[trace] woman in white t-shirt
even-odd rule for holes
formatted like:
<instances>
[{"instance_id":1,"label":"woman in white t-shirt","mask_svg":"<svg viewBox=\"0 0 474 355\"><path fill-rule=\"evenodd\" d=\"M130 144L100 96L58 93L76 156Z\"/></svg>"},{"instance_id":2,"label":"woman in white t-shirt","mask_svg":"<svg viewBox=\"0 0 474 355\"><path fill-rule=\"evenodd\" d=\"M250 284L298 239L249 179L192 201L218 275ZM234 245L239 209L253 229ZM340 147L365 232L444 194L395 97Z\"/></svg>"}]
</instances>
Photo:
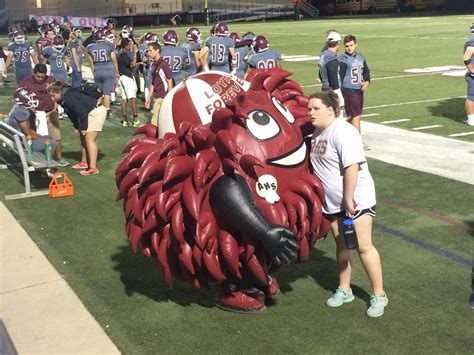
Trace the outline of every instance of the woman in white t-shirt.
<instances>
[{"instance_id":1,"label":"woman in white t-shirt","mask_svg":"<svg viewBox=\"0 0 474 355\"><path fill-rule=\"evenodd\" d=\"M308 112L311 124L315 128L312 139L310 158L313 171L324 185L326 196L323 211L331 221L331 229L336 242L337 250L337 260L339 275L339 286L333 296L327 300L326 304L331 307L338 307L355 299L350 286L352 266L352 251L346 248L342 234L342 220L347 217L352 217L359 245L358 252L362 263L372 285L373 291L367 315L371 317L381 317L388 300L383 288L382 268L379 253L372 243L372 221L375 214L375 207L376 203L374 182L368 168L366 159L363 152L363 146L360 134L354 126L344 120L335 118L339 115L338 96L331 90L314 94L309 97Z\"/></svg>"}]
</instances>

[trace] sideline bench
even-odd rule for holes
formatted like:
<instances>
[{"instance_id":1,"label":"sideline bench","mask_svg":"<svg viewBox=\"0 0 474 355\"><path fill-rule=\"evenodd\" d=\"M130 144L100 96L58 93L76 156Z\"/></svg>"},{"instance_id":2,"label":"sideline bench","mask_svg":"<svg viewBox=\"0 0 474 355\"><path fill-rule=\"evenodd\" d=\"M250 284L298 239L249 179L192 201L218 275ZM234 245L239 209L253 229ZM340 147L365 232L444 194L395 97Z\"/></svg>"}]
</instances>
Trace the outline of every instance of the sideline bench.
<instances>
[{"instance_id":1,"label":"sideline bench","mask_svg":"<svg viewBox=\"0 0 474 355\"><path fill-rule=\"evenodd\" d=\"M1 164L0 168L5 169L11 166L22 166L25 189L24 193L5 195L6 200L18 199L49 194L49 190L47 189L35 191L31 192L30 177L30 172L41 171L46 172L46 169L58 168L58 164L55 160L47 161L43 153L41 152L34 152L28 155L25 149L27 145L27 140L24 134L4 122L0 122L0 147L6 154L15 155L15 157L20 159L20 163L12 164Z\"/></svg>"}]
</instances>

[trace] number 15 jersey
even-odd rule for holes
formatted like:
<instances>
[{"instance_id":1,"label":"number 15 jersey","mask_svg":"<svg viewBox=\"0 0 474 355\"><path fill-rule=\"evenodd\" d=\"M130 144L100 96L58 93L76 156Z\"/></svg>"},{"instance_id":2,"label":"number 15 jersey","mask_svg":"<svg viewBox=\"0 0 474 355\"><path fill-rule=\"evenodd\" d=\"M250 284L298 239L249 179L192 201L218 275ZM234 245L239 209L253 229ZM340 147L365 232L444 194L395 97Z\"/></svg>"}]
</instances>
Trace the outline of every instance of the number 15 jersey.
<instances>
[{"instance_id":1,"label":"number 15 jersey","mask_svg":"<svg viewBox=\"0 0 474 355\"><path fill-rule=\"evenodd\" d=\"M94 65L94 70L97 71L97 70L110 69L114 70L114 68L111 59L111 53L115 51L114 45L106 42L98 42L96 43L92 43L87 46L87 50L92 58Z\"/></svg>"}]
</instances>

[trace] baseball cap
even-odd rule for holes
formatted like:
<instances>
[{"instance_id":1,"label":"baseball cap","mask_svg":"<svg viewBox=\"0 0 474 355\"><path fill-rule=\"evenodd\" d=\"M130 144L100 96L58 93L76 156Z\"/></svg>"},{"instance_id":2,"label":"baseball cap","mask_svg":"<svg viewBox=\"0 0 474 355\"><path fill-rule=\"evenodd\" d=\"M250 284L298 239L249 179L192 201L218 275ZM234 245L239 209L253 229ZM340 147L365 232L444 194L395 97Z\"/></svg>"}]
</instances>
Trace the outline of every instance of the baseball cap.
<instances>
[{"instance_id":1,"label":"baseball cap","mask_svg":"<svg viewBox=\"0 0 474 355\"><path fill-rule=\"evenodd\" d=\"M327 42L334 42L341 41L341 35L337 32L330 32L327 36Z\"/></svg>"}]
</instances>

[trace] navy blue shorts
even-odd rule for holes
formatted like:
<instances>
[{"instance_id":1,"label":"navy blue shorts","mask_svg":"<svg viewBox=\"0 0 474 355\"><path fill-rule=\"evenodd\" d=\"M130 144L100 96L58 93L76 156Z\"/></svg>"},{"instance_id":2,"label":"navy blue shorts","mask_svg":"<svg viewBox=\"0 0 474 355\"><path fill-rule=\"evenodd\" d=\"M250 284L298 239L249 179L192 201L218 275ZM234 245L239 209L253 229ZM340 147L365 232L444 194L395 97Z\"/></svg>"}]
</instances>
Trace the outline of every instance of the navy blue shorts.
<instances>
[{"instance_id":1,"label":"navy blue shorts","mask_svg":"<svg viewBox=\"0 0 474 355\"><path fill-rule=\"evenodd\" d=\"M352 217L354 221L355 220L365 215L369 215L373 217L377 216L376 215L376 205L375 205L371 207L366 209L358 210L356 212ZM325 216L329 218L332 221L338 219L343 219L347 218L345 211L343 211L333 214L325 214Z\"/></svg>"}]
</instances>

